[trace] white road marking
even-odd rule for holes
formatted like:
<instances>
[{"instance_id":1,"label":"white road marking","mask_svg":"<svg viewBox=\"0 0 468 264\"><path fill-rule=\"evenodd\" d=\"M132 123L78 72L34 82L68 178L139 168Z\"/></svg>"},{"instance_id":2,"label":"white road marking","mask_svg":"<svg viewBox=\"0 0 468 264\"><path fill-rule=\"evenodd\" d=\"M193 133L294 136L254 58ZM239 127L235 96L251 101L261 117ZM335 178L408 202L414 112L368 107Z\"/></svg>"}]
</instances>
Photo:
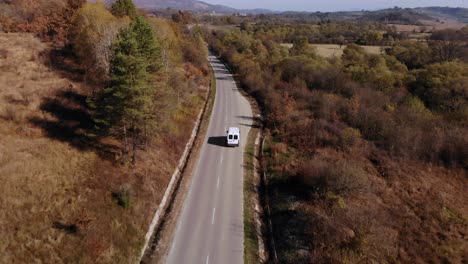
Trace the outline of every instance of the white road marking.
<instances>
[{"instance_id":1,"label":"white road marking","mask_svg":"<svg viewBox=\"0 0 468 264\"><path fill-rule=\"evenodd\" d=\"M213 209L212 220L212 224L214 224L215 214L216 210L215 206Z\"/></svg>"},{"instance_id":2,"label":"white road marking","mask_svg":"<svg viewBox=\"0 0 468 264\"><path fill-rule=\"evenodd\" d=\"M219 189L220 178L218 173L217 182L217 189Z\"/></svg>"},{"instance_id":3,"label":"white road marking","mask_svg":"<svg viewBox=\"0 0 468 264\"><path fill-rule=\"evenodd\" d=\"M206 264L209 264L209 260L210 256L208 253L206 260Z\"/></svg>"},{"instance_id":4,"label":"white road marking","mask_svg":"<svg viewBox=\"0 0 468 264\"><path fill-rule=\"evenodd\" d=\"M224 156L223 152L221 155L220 164L223 163L223 154Z\"/></svg>"}]
</instances>

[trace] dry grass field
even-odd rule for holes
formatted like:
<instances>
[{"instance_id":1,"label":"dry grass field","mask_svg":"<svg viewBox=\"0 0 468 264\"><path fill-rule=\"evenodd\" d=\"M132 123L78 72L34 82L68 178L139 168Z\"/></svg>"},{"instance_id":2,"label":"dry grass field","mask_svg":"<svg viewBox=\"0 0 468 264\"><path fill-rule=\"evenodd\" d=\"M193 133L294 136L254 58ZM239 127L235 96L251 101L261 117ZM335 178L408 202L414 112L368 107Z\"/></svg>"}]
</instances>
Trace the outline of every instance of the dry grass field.
<instances>
[{"instance_id":1,"label":"dry grass field","mask_svg":"<svg viewBox=\"0 0 468 264\"><path fill-rule=\"evenodd\" d=\"M239 26L235 25L218 25L208 24L204 24L202 25L210 31L217 31L228 32L239 28Z\"/></svg>"},{"instance_id":2,"label":"dry grass field","mask_svg":"<svg viewBox=\"0 0 468 264\"><path fill-rule=\"evenodd\" d=\"M327 58L336 57L341 57L346 46L342 46L341 49L339 45L329 44L312 44L312 46L316 48L317 52L319 55ZM382 52L382 47L380 46L361 46L367 53L372 54L381 54Z\"/></svg>"},{"instance_id":3,"label":"dry grass field","mask_svg":"<svg viewBox=\"0 0 468 264\"><path fill-rule=\"evenodd\" d=\"M467 26L466 24L454 19L448 18L442 18L442 17L437 20L439 21L433 20L423 20L419 21L424 25L413 25L393 24L389 24L389 26L395 26L398 32L414 32L429 31L449 29L455 29L459 30L465 26Z\"/></svg>"},{"instance_id":4,"label":"dry grass field","mask_svg":"<svg viewBox=\"0 0 468 264\"><path fill-rule=\"evenodd\" d=\"M32 35L0 33L0 263L133 263L138 254L148 225L176 165L192 127L200 104L194 104L167 112L175 117L168 122L179 131L162 137L140 158L138 166L132 169L128 166L116 164L113 151L104 152L102 146L111 150L117 143L112 141L90 144L86 133L90 117L86 109L86 96L90 88L59 69L48 60L51 48ZM192 99L199 102L203 92ZM65 59L60 69L67 69ZM128 207L122 206L123 201Z\"/></svg>"},{"instance_id":5,"label":"dry grass field","mask_svg":"<svg viewBox=\"0 0 468 264\"><path fill-rule=\"evenodd\" d=\"M344 44L340 49L340 46L335 44L311 44L315 49L318 55L327 58L337 57L341 57L346 46ZM370 54L381 54L382 52L382 46L361 46L364 50ZM291 48L293 44L285 43L282 44L282 46L289 48Z\"/></svg>"}]
</instances>

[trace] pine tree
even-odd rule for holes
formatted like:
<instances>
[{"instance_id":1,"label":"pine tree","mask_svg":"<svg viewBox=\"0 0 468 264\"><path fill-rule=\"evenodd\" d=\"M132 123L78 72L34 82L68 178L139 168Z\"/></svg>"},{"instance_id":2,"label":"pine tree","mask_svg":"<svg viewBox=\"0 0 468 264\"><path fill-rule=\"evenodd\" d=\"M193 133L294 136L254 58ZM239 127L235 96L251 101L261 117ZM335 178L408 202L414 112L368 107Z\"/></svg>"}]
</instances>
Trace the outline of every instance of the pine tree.
<instances>
[{"instance_id":1,"label":"pine tree","mask_svg":"<svg viewBox=\"0 0 468 264\"><path fill-rule=\"evenodd\" d=\"M110 73L111 77L109 84L103 91L94 101L96 108L95 121L97 130L103 135L112 135L123 139L124 153L128 154L129 140L131 140L133 152L132 159L133 165L136 161L136 154L138 147L142 140L145 140L146 130L152 125L154 118L152 111L153 95L153 87L150 82L150 73L154 72L159 64L158 56L159 50L157 45L151 28L143 18L139 17L132 22L129 27L122 29L119 33L116 41L113 46L113 57L111 61L111 69Z\"/></svg>"},{"instance_id":2,"label":"pine tree","mask_svg":"<svg viewBox=\"0 0 468 264\"><path fill-rule=\"evenodd\" d=\"M160 69L162 65L161 62L161 52L159 44L155 38L153 31L151 27L142 16L136 18L133 27L133 31L136 35L138 46L139 52L143 57L147 59L148 65L148 72L154 72Z\"/></svg>"},{"instance_id":3,"label":"pine tree","mask_svg":"<svg viewBox=\"0 0 468 264\"><path fill-rule=\"evenodd\" d=\"M132 18L135 18L137 14L136 12L136 8L132 0L117 0L112 6L111 8L112 14L119 17L128 16Z\"/></svg>"}]
</instances>

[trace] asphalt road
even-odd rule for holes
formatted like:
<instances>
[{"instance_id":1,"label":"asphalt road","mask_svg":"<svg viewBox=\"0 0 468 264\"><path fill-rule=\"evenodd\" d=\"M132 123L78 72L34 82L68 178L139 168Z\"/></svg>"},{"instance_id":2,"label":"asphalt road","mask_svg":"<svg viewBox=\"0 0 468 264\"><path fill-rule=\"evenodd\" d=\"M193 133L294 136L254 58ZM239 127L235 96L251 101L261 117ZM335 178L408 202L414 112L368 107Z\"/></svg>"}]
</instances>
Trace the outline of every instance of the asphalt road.
<instances>
[{"instance_id":1,"label":"asphalt road","mask_svg":"<svg viewBox=\"0 0 468 264\"><path fill-rule=\"evenodd\" d=\"M224 65L214 56L209 55L209 60L215 72L217 89L215 102L204 144L192 176L189 192L183 206L181 215L178 221L173 241L168 255L165 262L174 264L199 263L207 264L212 263L243 263L243 170L243 157L247 136L252 124L252 112L250 104L240 93L231 75ZM241 146L233 148L225 147L226 131L228 126L238 126L241 131Z\"/></svg>"}]
</instances>

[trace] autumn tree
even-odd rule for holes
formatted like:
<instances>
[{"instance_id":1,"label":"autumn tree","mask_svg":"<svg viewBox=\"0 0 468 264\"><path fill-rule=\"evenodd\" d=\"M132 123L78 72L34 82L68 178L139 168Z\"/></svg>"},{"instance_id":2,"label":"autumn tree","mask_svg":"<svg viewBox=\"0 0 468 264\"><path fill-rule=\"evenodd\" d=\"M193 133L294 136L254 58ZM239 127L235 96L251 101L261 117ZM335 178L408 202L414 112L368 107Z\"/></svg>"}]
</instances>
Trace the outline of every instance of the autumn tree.
<instances>
[{"instance_id":1,"label":"autumn tree","mask_svg":"<svg viewBox=\"0 0 468 264\"><path fill-rule=\"evenodd\" d=\"M367 45L376 45L382 41L383 39L383 35L381 32L375 31L367 31L362 34L358 40L358 44Z\"/></svg>"},{"instance_id":2,"label":"autumn tree","mask_svg":"<svg viewBox=\"0 0 468 264\"><path fill-rule=\"evenodd\" d=\"M108 10L102 2L88 3L77 11L73 19L73 24L70 32L70 36L74 51L81 60L82 65L87 69L86 76L88 81L99 83L107 81L109 77L110 62L112 51L111 46L120 28L129 23L128 19L119 19L113 16Z\"/></svg>"},{"instance_id":3,"label":"autumn tree","mask_svg":"<svg viewBox=\"0 0 468 264\"><path fill-rule=\"evenodd\" d=\"M178 12L171 15L172 20L177 23L182 24L188 24L193 22L194 20L194 19L191 13L187 12L184 12L179 10Z\"/></svg>"},{"instance_id":4,"label":"autumn tree","mask_svg":"<svg viewBox=\"0 0 468 264\"><path fill-rule=\"evenodd\" d=\"M136 17L137 13L136 8L132 0L117 0L112 6L111 8L112 14L119 17L128 16L132 18Z\"/></svg>"},{"instance_id":5,"label":"autumn tree","mask_svg":"<svg viewBox=\"0 0 468 264\"><path fill-rule=\"evenodd\" d=\"M463 28L465 29L459 30L448 29L434 32L431 36L428 41L429 45L431 48L438 61L452 61L459 57L464 47L468 47L468 27Z\"/></svg>"},{"instance_id":6,"label":"autumn tree","mask_svg":"<svg viewBox=\"0 0 468 264\"><path fill-rule=\"evenodd\" d=\"M431 50L427 44L423 42L409 41L404 41L391 48L387 49L387 54L391 55L406 65L410 69L421 68L429 63L432 59Z\"/></svg>"},{"instance_id":7,"label":"autumn tree","mask_svg":"<svg viewBox=\"0 0 468 264\"><path fill-rule=\"evenodd\" d=\"M468 118L468 68L467 64L460 62L444 62L430 65L424 69L416 72L416 80L412 85L413 89L413 93L420 97L431 109L447 114L456 115L462 120Z\"/></svg>"},{"instance_id":8,"label":"autumn tree","mask_svg":"<svg viewBox=\"0 0 468 264\"><path fill-rule=\"evenodd\" d=\"M313 47L309 45L309 41L307 37L296 37L293 42L293 46L290 50L290 54L293 56L300 55L308 55L312 57L316 54L315 53Z\"/></svg>"}]
</instances>

